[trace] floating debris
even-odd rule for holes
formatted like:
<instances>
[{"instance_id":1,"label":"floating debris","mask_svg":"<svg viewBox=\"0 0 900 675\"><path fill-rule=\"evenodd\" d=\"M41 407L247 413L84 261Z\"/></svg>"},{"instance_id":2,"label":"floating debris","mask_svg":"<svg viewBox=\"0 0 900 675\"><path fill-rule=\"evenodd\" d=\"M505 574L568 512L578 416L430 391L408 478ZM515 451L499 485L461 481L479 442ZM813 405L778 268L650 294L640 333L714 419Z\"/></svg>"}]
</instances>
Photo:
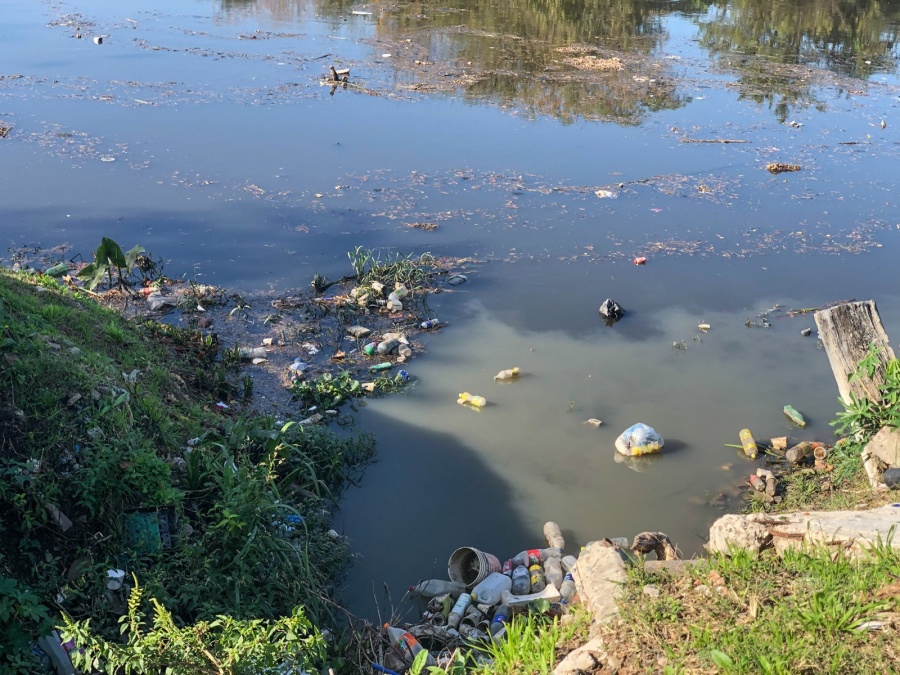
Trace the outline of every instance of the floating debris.
<instances>
[{"instance_id":1,"label":"floating debris","mask_svg":"<svg viewBox=\"0 0 900 675\"><path fill-rule=\"evenodd\" d=\"M766 170L773 174L779 174L785 172L795 172L801 170L801 166L796 164L774 163L770 163L766 165Z\"/></svg>"}]
</instances>

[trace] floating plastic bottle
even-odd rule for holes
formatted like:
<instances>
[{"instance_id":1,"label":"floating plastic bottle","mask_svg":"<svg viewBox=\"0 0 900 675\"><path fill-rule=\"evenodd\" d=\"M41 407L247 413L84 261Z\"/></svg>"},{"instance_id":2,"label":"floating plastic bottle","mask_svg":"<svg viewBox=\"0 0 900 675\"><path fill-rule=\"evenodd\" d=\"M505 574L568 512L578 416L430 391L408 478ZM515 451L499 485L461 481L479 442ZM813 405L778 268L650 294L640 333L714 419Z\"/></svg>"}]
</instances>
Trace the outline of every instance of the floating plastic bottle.
<instances>
[{"instance_id":1,"label":"floating plastic bottle","mask_svg":"<svg viewBox=\"0 0 900 675\"><path fill-rule=\"evenodd\" d=\"M435 317L435 318L424 321L420 324L420 329L429 329L439 327L440 323L439 319Z\"/></svg>"},{"instance_id":2,"label":"floating plastic bottle","mask_svg":"<svg viewBox=\"0 0 900 675\"><path fill-rule=\"evenodd\" d=\"M465 590L465 584L452 581L437 579L431 579L420 582L409 589L414 592L424 597L429 598L447 594L456 597Z\"/></svg>"},{"instance_id":3,"label":"floating plastic bottle","mask_svg":"<svg viewBox=\"0 0 900 675\"><path fill-rule=\"evenodd\" d=\"M363 348L364 354L371 356L375 354L379 343L374 341L366 344Z\"/></svg>"},{"instance_id":4,"label":"floating plastic bottle","mask_svg":"<svg viewBox=\"0 0 900 675\"><path fill-rule=\"evenodd\" d=\"M577 590L573 575L571 572L567 572L564 576L560 589L560 594L562 597L562 603L565 604L570 603Z\"/></svg>"},{"instance_id":5,"label":"floating plastic bottle","mask_svg":"<svg viewBox=\"0 0 900 675\"><path fill-rule=\"evenodd\" d=\"M494 376L494 381L501 381L514 379L518 377L520 373L519 367L513 367L513 368L502 370Z\"/></svg>"},{"instance_id":6,"label":"floating plastic bottle","mask_svg":"<svg viewBox=\"0 0 900 675\"><path fill-rule=\"evenodd\" d=\"M789 405L785 405L783 409L784 413L792 422L798 426L802 427L806 427L806 421L800 412L797 411L793 406Z\"/></svg>"},{"instance_id":7,"label":"floating plastic bottle","mask_svg":"<svg viewBox=\"0 0 900 675\"><path fill-rule=\"evenodd\" d=\"M483 396L473 395L467 392L459 393L458 404L468 404L477 407L485 407L487 402Z\"/></svg>"},{"instance_id":8,"label":"floating plastic bottle","mask_svg":"<svg viewBox=\"0 0 900 675\"><path fill-rule=\"evenodd\" d=\"M528 568L523 565L519 565L513 569L511 576L511 586L510 591L515 595L523 595L529 593L530 589L530 576L528 570Z\"/></svg>"},{"instance_id":9,"label":"floating plastic bottle","mask_svg":"<svg viewBox=\"0 0 900 675\"><path fill-rule=\"evenodd\" d=\"M376 350L378 354L383 355L389 354L399 347L400 341L396 339L389 339L381 342L377 344Z\"/></svg>"},{"instance_id":10,"label":"floating plastic bottle","mask_svg":"<svg viewBox=\"0 0 900 675\"><path fill-rule=\"evenodd\" d=\"M388 370L392 368L393 364L389 362L383 362L370 367L369 370L371 372L375 372Z\"/></svg>"},{"instance_id":11,"label":"floating plastic bottle","mask_svg":"<svg viewBox=\"0 0 900 675\"><path fill-rule=\"evenodd\" d=\"M387 632L393 645L397 648L406 662L411 664L417 655L423 648L415 637L401 628L392 627L386 622L383 627ZM425 665L436 665L435 659L429 654Z\"/></svg>"},{"instance_id":12,"label":"floating plastic bottle","mask_svg":"<svg viewBox=\"0 0 900 675\"><path fill-rule=\"evenodd\" d=\"M490 625L490 633L492 636L499 632L503 626L509 619L510 615L510 611L508 606L502 603L495 612Z\"/></svg>"},{"instance_id":13,"label":"floating plastic bottle","mask_svg":"<svg viewBox=\"0 0 900 675\"><path fill-rule=\"evenodd\" d=\"M565 549L565 541L558 524L553 521L547 521L543 527L543 532L546 539L551 548Z\"/></svg>"},{"instance_id":14,"label":"floating plastic bottle","mask_svg":"<svg viewBox=\"0 0 900 675\"><path fill-rule=\"evenodd\" d=\"M530 567L529 570L531 589L531 593L538 593L544 590L547 586L543 570L540 564L535 564Z\"/></svg>"},{"instance_id":15,"label":"floating plastic bottle","mask_svg":"<svg viewBox=\"0 0 900 675\"><path fill-rule=\"evenodd\" d=\"M457 600L452 609L448 617L447 625L452 628L457 629L461 621L472 601L472 596L468 593L462 593Z\"/></svg>"},{"instance_id":16,"label":"floating plastic bottle","mask_svg":"<svg viewBox=\"0 0 900 675\"><path fill-rule=\"evenodd\" d=\"M542 549L529 549L521 552L511 559L512 563L518 565L525 565L529 567L533 565L539 565L548 558L553 557L562 557L562 549L553 547Z\"/></svg>"},{"instance_id":17,"label":"floating plastic bottle","mask_svg":"<svg viewBox=\"0 0 900 675\"><path fill-rule=\"evenodd\" d=\"M739 433L739 437L745 454L752 459L757 458L758 449L757 445L749 429L743 428Z\"/></svg>"},{"instance_id":18,"label":"floating plastic bottle","mask_svg":"<svg viewBox=\"0 0 900 675\"><path fill-rule=\"evenodd\" d=\"M551 557L546 560L543 565L544 575L547 582L553 584L555 587L560 588L564 577L559 558Z\"/></svg>"}]
</instances>

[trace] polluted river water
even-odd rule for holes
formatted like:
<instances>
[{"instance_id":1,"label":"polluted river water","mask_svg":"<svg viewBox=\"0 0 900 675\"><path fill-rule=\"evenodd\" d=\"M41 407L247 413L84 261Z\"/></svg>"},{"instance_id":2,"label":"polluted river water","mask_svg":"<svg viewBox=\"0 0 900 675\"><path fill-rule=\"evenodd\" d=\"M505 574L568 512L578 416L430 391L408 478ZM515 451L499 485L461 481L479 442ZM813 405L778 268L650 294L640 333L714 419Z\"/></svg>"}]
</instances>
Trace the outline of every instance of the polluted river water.
<instances>
[{"instance_id":1,"label":"polluted river water","mask_svg":"<svg viewBox=\"0 0 900 675\"><path fill-rule=\"evenodd\" d=\"M319 273L334 279L350 271L346 254L355 247L465 257L468 283L429 299L429 306L448 326L422 338L426 349L407 366L415 382L406 393L370 401L356 427L377 434L378 459L343 500L336 524L356 554L343 600L362 617L387 612L418 579L446 576L446 558L459 546L475 546L503 558L542 543L541 524L559 521L572 552L591 539L664 530L687 555L701 552L705 531L721 508L741 509L740 486L754 467L732 445L746 426L758 437L831 438L838 393L810 313L788 313L851 298L877 300L889 337L900 335L896 265L900 221L895 208L900 124L897 70L898 3L858 3L839 19L823 1L674 3L590 0L557 9L518 0L499 6L471 1L353 5L324 2L157 2L150 8L133 3L2 0L0 95L0 231L10 251L69 244L56 260L89 255L105 235L127 248L139 243L165 260L165 272L235 289L289 294ZM630 466L615 461L615 436L635 422L649 423L667 439L662 455ZM596 310L609 297L626 309L624 320L607 327ZM488 404L480 413L455 404L460 391L486 396ZM781 411L791 403L810 420L806 430L792 427ZM524 373L516 383L495 383L492 375L517 365ZM327 82L329 65L351 70L347 83ZM799 168L778 174L765 169L776 162Z\"/></svg>"}]
</instances>

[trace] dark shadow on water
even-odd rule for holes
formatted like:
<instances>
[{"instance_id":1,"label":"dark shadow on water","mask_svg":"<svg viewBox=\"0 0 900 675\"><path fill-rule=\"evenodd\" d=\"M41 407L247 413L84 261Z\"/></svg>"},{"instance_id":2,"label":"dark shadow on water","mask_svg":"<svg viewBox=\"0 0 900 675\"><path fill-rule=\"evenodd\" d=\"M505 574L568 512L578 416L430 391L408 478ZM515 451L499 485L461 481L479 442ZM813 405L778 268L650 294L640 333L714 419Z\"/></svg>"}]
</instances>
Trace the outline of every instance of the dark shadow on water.
<instances>
[{"instance_id":1,"label":"dark shadow on water","mask_svg":"<svg viewBox=\"0 0 900 675\"><path fill-rule=\"evenodd\" d=\"M408 588L421 580L432 578L448 579L447 560L458 547L470 546L495 555L501 562L526 548L546 546L540 526L533 530L525 526L513 505L515 496L511 487L468 448L448 434L438 433L379 414L376 403L367 407L359 420L363 428L374 433L378 441L378 461L367 469L360 485L346 492L335 527L349 538L351 551L358 556L349 572L343 599L344 604L352 613L369 620L387 620L394 610L410 610L416 605L410 598L400 603Z\"/></svg>"},{"instance_id":2,"label":"dark shadow on water","mask_svg":"<svg viewBox=\"0 0 900 675\"><path fill-rule=\"evenodd\" d=\"M665 456L671 455L679 452L687 448L689 445L677 439L665 438L665 444L661 452Z\"/></svg>"}]
</instances>

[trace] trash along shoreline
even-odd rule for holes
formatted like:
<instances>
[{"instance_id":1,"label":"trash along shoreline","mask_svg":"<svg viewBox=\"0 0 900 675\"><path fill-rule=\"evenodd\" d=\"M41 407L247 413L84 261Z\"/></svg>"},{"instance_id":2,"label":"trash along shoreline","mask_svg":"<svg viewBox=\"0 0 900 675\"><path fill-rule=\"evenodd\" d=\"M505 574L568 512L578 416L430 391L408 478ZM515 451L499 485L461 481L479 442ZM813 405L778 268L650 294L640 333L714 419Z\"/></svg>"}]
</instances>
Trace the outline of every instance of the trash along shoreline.
<instances>
[{"instance_id":1,"label":"trash along shoreline","mask_svg":"<svg viewBox=\"0 0 900 675\"><path fill-rule=\"evenodd\" d=\"M736 445L756 467L744 484L748 515L720 517L710 530L707 559L684 561L665 532L642 532L631 538L602 536L573 551L556 522L546 521L543 531L547 546L522 541L523 550L495 552L462 545L448 552L447 579L410 580L410 598L422 603L419 620L411 624L390 618L380 628L348 616L351 632L341 658L356 672L503 672L504 651L513 623L526 621L538 638L550 627L590 617L581 646L569 645L565 659L557 665L555 650L545 668L559 674L590 672L643 672L648 654L619 638L631 615L623 601L640 582L642 602L665 602L645 575L660 574L677 586L676 577L691 579L690 587L677 591L735 600L728 559L790 559L793 550L820 547L862 559L878 550L882 562L896 563L900 541L893 541L893 526L900 522L900 506L890 503L900 482L900 433L896 429L896 396L900 395L900 366L887 341L873 301L836 304L816 312L816 322L848 411L836 421L844 437L835 443L800 438L806 434L802 410L785 404L782 412L795 426L795 434L762 440L748 428L735 431ZM437 260L429 255L384 257L358 248L350 257L355 273L333 283L316 276L309 291L260 303L216 288L167 280L138 246L126 253L106 238L91 264L54 263L38 274L23 266L17 273L32 284L41 314L49 321L64 321L68 313L54 308L54 290L114 307L123 316L172 320L176 312L203 350L237 373L259 368L277 377L241 379L241 385L212 386L220 399L205 410L227 426L243 409L252 413L263 392L281 392L275 413L299 419L264 437L286 441L292 423L302 432L340 423L370 395L391 393L416 384L408 363L424 351L415 336L443 325L428 306L429 294L448 292L469 281L471 260ZM140 556L152 556L199 535L210 525L195 513L183 513L180 523L169 516L183 509L177 489L150 505L158 529L166 516L166 534L128 533ZM141 371L122 372L123 386L67 395L67 408L93 415L95 398L108 422L132 424ZM70 668L110 644L81 623L68 623L64 633L41 634L38 650L56 667ZM124 557L121 565L110 565L102 582L110 599L106 619L126 613L121 593L137 592L147 570L137 558ZM663 436L649 425L638 422L624 431L615 442L617 461L640 462L666 450ZM898 632L896 601L888 599L860 607L853 631L865 623L880 641ZM272 542L308 538L312 513L303 509L261 527L272 532ZM88 515L70 517L75 501L41 501L44 517L64 532L81 532ZM166 458L178 489L191 477L190 464L204 446L203 433ZM328 504L305 488L299 492L319 514L315 527L338 547L342 538L329 528ZM104 431L98 427L66 462L80 469ZM675 662L675 652L661 642L650 648L660 673ZM683 662L722 666L735 656L708 650ZM457 404L479 410L489 403L480 393L459 392ZM609 323L623 319L626 311L608 299L599 312ZM236 450L223 464L227 476L245 471ZM517 365L498 371L495 381L516 381L523 373ZM114 340L129 340L113 321L105 331ZM853 343L852 335L881 336L880 342ZM43 469L25 459L21 470L35 475ZM370 456L363 453L349 461L347 472ZM280 474L273 464L265 481L279 482ZM118 468L132 472L137 461L127 459ZM78 580L86 573L69 566L68 573ZM849 333L845 327L863 324L868 329ZM237 337L233 347L221 348L221 341ZM57 604L66 612L65 593ZM680 610L664 615L676 621ZM346 484L343 473L334 484Z\"/></svg>"}]
</instances>

